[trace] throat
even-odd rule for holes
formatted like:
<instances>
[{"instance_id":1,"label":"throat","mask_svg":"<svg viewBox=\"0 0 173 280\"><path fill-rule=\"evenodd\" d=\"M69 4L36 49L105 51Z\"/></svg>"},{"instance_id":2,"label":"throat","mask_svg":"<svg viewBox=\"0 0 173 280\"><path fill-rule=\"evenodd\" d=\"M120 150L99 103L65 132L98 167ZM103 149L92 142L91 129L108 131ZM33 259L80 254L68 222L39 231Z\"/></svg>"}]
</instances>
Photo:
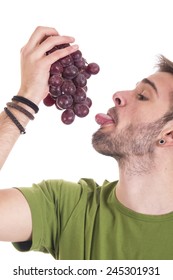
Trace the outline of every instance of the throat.
<instances>
[{"instance_id":1,"label":"throat","mask_svg":"<svg viewBox=\"0 0 173 280\"><path fill-rule=\"evenodd\" d=\"M149 176L155 169L154 155L148 154L144 156L131 156L129 155L116 157L116 159L119 165L120 172L130 177L135 176Z\"/></svg>"},{"instance_id":2,"label":"throat","mask_svg":"<svg viewBox=\"0 0 173 280\"><path fill-rule=\"evenodd\" d=\"M134 211L142 214L153 215L161 215L173 212L173 181L166 182L157 176L152 173L151 172L148 176L144 174L140 176L124 176L120 175L120 179L117 185L116 190L116 196L119 202L128 208Z\"/></svg>"}]
</instances>

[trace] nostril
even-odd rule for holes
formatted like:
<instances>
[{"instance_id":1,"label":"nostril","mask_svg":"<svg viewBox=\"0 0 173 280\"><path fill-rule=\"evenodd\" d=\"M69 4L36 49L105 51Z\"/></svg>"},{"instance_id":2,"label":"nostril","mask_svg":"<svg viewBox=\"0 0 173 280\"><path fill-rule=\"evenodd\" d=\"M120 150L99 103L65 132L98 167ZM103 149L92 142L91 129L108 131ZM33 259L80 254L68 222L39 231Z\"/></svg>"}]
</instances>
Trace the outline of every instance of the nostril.
<instances>
[{"instance_id":1,"label":"nostril","mask_svg":"<svg viewBox=\"0 0 173 280\"><path fill-rule=\"evenodd\" d=\"M121 99L117 97L114 99L115 105L121 105Z\"/></svg>"},{"instance_id":2,"label":"nostril","mask_svg":"<svg viewBox=\"0 0 173 280\"><path fill-rule=\"evenodd\" d=\"M115 105L115 106L119 107L117 106L121 107L126 105L127 103L127 91L120 91L122 92L118 92L114 93L112 99L113 97L113 101Z\"/></svg>"}]
</instances>

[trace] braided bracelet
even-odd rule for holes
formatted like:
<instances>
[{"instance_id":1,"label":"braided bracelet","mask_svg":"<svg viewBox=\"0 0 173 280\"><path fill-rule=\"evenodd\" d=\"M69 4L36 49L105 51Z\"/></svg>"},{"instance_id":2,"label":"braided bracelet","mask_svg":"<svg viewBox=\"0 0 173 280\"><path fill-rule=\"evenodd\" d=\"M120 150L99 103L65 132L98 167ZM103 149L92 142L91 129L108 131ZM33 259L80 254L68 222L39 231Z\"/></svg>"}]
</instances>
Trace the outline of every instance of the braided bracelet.
<instances>
[{"instance_id":1,"label":"braided bracelet","mask_svg":"<svg viewBox=\"0 0 173 280\"><path fill-rule=\"evenodd\" d=\"M12 121L17 127L20 131L20 134L25 134L26 132L24 128L16 118L6 106L4 109L4 110L9 117Z\"/></svg>"},{"instance_id":2,"label":"braided bracelet","mask_svg":"<svg viewBox=\"0 0 173 280\"><path fill-rule=\"evenodd\" d=\"M31 108L36 112L34 113L38 113L39 109L37 105L28 99L22 96L17 96L19 95L15 96L12 98L12 101L17 101L29 106Z\"/></svg>"},{"instance_id":3,"label":"braided bracelet","mask_svg":"<svg viewBox=\"0 0 173 280\"><path fill-rule=\"evenodd\" d=\"M6 105L9 107L13 108L25 114L30 120L34 120L34 117L31 113L21 106L13 102L8 102Z\"/></svg>"}]
</instances>

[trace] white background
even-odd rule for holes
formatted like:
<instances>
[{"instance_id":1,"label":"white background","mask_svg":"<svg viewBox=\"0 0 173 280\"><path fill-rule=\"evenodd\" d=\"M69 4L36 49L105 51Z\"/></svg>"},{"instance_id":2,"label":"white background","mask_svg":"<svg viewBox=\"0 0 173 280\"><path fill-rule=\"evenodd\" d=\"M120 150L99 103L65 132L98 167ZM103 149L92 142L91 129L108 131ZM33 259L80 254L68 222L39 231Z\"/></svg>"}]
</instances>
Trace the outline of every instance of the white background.
<instances>
[{"instance_id":1,"label":"white background","mask_svg":"<svg viewBox=\"0 0 173 280\"><path fill-rule=\"evenodd\" d=\"M20 50L27 41L34 30L38 25L55 27L60 34L74 36L84 56L88 62L97 62L100 66L101 70L99 74L91 78L88 82L88 96L92 97L93 105L89 115L83 119L77 118L73 124L68 127L60 122L60 112L54 108L48 108L41 104L39 112L27 127L26 135L21 136L0 173L0 188L6 188L20 186L29 186L33 183L39 182L43 179L54 178L61 178L74 181L78 181L81 177L92 177L100 184L106 179L115 181L118 177L117 163L110 158L105 157L96 153L91 144L92 134L99 128L94 119L96 112L107 112L108 108L113 107L112 96L115 91L133 88L137 82L155 71L154 66L157 54L163 54L173 61L173 24L172 1L166 0L68 0L31 1L6 0L0 4L0 77L1 86L0 95L0 109L3 110L4 106L18 91L20 84ZM26 267L30 264L37 266L51 266L55 263L51 256L39 253L19 253L8 243L0 243L0 275L10 275L7 279L13 279L10 269L22 264Z\"/></svg>"}]
</instances>

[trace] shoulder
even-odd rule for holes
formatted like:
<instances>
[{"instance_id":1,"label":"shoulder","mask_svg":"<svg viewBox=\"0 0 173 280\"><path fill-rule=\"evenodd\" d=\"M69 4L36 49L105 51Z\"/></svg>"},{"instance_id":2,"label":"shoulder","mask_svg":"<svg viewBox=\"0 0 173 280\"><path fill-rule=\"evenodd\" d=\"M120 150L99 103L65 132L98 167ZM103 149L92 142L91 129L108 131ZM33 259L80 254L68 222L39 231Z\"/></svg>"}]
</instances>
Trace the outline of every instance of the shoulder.
<instances>
[{"instance_id":1,"label":"shoulder","mask_svg":"<svg viewBox=\"0 0 173 280\"><path fill-rule=\"evenodd\" d=\"M111 182L105 181L102 185L98 185L93 179L87 178L81 178L78 182L74 182L63 180L52 179L50 180L44 180L37 184L33 184L32 188L20 188L21 192L27 197L27 200L45 201L47 203L54 203L52 204L58 203L58 205L62 207L66 205L67 206L73 205L73 207L81 201L85 204L89 201L93 203L95 201L96 204L99 204L101 199L107 200L112 192L115 186L116 182Z\"/></svg>"},{"instance_id":2,"label":"shoulder","mask_svg":"<svg viewBox=\"0 0 173 280\"><path fill-rule=\"evenodd\" d=\"M92 196L96 194L108 196L107 195L113 191L116 185L117 181L111 182L110 182L106 180L100 185L94 180L90 178L81 178L78 182L74 182L63 180L48 180L43 183L46 184L48 189L52 189L53 191L61 193L61 195L66 195L70 194L70 196L73 196L78 194L79 196L83 195Z\"/></svg>"}]
</instances>

